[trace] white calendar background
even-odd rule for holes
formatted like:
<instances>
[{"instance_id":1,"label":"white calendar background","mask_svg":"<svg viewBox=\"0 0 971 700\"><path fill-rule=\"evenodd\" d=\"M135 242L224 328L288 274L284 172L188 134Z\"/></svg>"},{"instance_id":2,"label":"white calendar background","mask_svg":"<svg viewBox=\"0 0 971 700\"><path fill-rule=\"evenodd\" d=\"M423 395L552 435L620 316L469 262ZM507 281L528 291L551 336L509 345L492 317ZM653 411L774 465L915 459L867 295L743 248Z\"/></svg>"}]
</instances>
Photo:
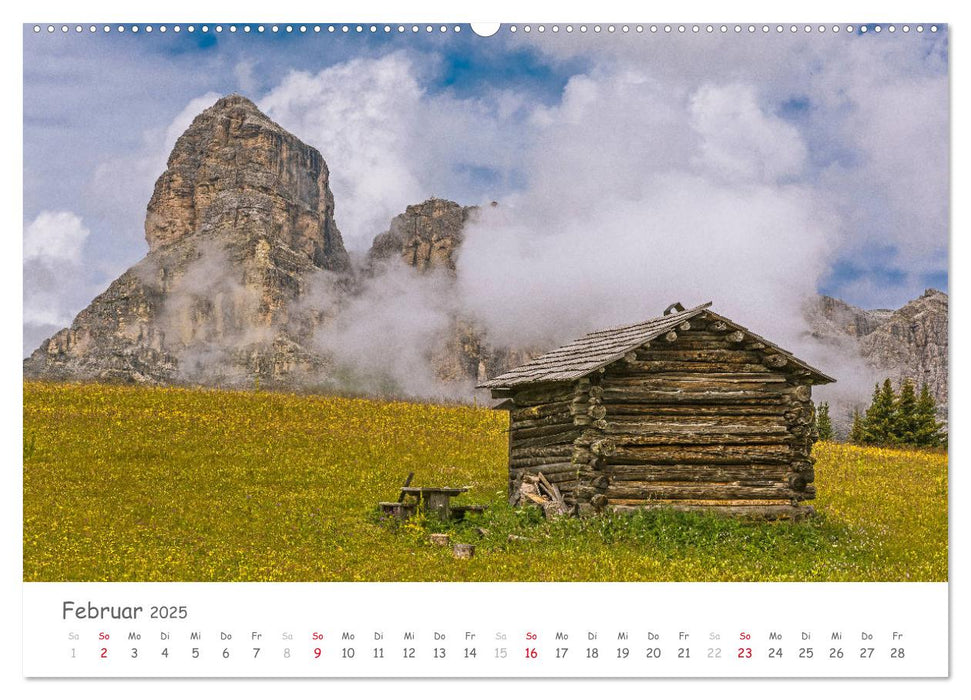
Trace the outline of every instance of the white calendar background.
<instances>
[{"instance_id":1,"label":"white calendar background","mask_svg":"<svg viewBox=\"0 0 971 700\"><path fill-rule=\"evenodd\" d=\"M505 584L461 583L279 583L257 584L185 583L26 583L24 593L24 675L31 677L943 677L948 675L948 584L738 583L527 583Z\"/></svg>"},{"instance_id":2,"label":"white calendar background","mask_svg":"<svg viewBox=\"0 0 971 700\"><path fill-rule=\"evenodd\" d=\"M461 631L484 619L483 629L525 630L548 618L547 607L563 601L576 606L573 620L556 613L556 629L585 630L594 616L605 622L597 627L614 634L621 628L609 615L621 584L509 584L479 588L493 591L469 603L470 594L459 592L479 584L420 584L262 584L258 587L239 584L23 584L23 672L28 676L132 676L161 674L157 660L136 671L125 672L121 658L128 648L127 629L141 626L145 655L160 651L159 641L147 636L165 626L155 621L130 626L128 622L110 623L112 656L103 669L94 666L100 659L99 623L61 620L61 604L65 598L80 601L95 599L95 591L106 592L105 603L186 603L191 619L172 623L172 631L185 635L192 627L206 631L205 650L222 653L217 631L225 627L244 635L256 625L278 635L283 628L298 629L291 612L299 610L304 634L323 619L328 656L341 646L333 632L348 621L382 616L388 629L408 628L413 606L431 601L436 608L459 600L464 621L454 626ZM748 628L764 635L769 628L783 630L784 662L771 671L765 668L768 661L756 656L745 674L729 672L732 659L723 662L722 670L710 674L697 663L682 675L784 675L943 676L948 672L948 584L869 584L629 584L642 589L643 609L628 609L631 651L647 646L643 639L632 632L648 629L639 621L649 619L668 634L686 626L692 632L722 628L732 635ZM872 645L881 652L864 672L859 665L864 661L846 654L842 673L834 670L829 661L818 659L819 667L797 666L789 649L800 649L802 640L792 637L805 627L825 631L837 627L859 634L862 629L903 630L904 641L875 639ZM233 668L216 672L187 671L181 660L176 670L164 670L165 675L328 675L317 670L305 673L272 664L251 669L243 659L251 640L234 636ZM833 691L833 686L752 685L719 687L726 697L775 689L800 697L807 691L816 695ZM88 688L112 696L134 692L150 698L187 691L176 686L101 684ZM15 497L6 512L8 561L17 561L20 508ZM593 611L571 598L570 587L602 586L607 588L596 596L600 608ZM844 4L823 2L814 10L821 16L857 19L861 11ZM21 686L25 694L63 697L72 695L74 689L61 684ZM806 10L765 4L747 14L798 19ZM72 648L67 630L77 629L76 649L87 655L74 671L68 671L62 656ZM701 2L698 8L665 13L703 18L721 15L722 5ZM570 675L585 675L578 660L588 640L570 636L571 654ZM117 11L128 19L156 18L158 10L149 3L142 8L127 6ZM23 79L17 68L18 45L8 46L9 83L13 88ZM903 663L887 671L883 652L893 645L905 648ZM947 14L940 3L932 2L897 13L929 12L935 16ZM967 533L966 520L958 509L953 515L954 538ZM17 255L12 255L8 272L11 294L17 294ZM943 694L948 690L939 684L927 689L910 684L898 687L908 694L925 690ZM14 606L21 583L9 580L5 588L7 602ZM953 561L953 580L966 580L967 567L964 559ZM720 615L701 624L678 622L704 614L717 608ZM9 635L5 658L17 662L16 633ZM532 586L542 587L545 605L523 597ZM280 638L265 642L266 659L282 648ZM616 638L602 637L600 646L612 654L618 645ZM844 636L845 650L858 651L862 640ZM559 642L544 637L535 642L543 653ZM768 646L767 639L753 637L752 646L763 653ZM957 238L952 251L957 265L965 246ZM842 685L862 696L878 688ZM955 631L955 653L966 648L959 630ZM678 648L678 639L664 638L664 651ZM265 686L247 686L263 697L273 691ZM736 638L724 642L724 652L737 650ZM690 692L688 685L668 685L671 692ZM10 395L18 394L19 376L7 388ZM448 649L462 647L464 639L449 639ZM829 650L831 639L819 638L817 648ZM966 104L965 92L955 91L955 102ZM705 648L708 641L692 638L692 647ZM526 646L521 638L509 643L510 650ZM964 218L961 207L955 209L955 227ZM350 624L366 634L373 624ZM9 122L15 125L20 113L11 108ZM962 617L963 607L955 606L955 626ZM360 639L360 649L370 649L371 639ZM370 665L358 675L378 675ZM12 422L20 412L17 404L9 412ZM300 639L301 650L311 647L312 640ZM422 640L422 649L431 649L435 641ZM389 640L388 648L401 647L401 640ZM241 685L234 685L235 693L249 696ZM436 668L434 675L460 675ZM966 176L966 167L956 162L956 171ZM180 652L190 646L183 638L178 645ZM497 672L491 667L478 672L483 676ZM545 667L550 657L545 654L537 660ZM491 650L495 645L489 639L480 645ZM954 673L961 675L961 660L959 656ZM379 10L371 12L379 18L390 13ZM744 14L745 9L736 3L733 11ZM388 616L401 622L389 627ZM512 672L512 662L506 675L531 675ZM474 686L461 686L474 696ZM962 62L962 52L955 55L956 64ZM269 607L263 607L265 598L273 599ZM556 675L552 672L532 672L536 675ZM956 132L955 143L965 140ZM19 493L16 483L9 493ZM642 670L632 675L652 675ZM325 692L339 686L320 687ZM502 690L490 685L490 693ZM669 670L661 675L680 675ZM209 686L209 693L222 689Z\"/></svg>"}]
</instances>

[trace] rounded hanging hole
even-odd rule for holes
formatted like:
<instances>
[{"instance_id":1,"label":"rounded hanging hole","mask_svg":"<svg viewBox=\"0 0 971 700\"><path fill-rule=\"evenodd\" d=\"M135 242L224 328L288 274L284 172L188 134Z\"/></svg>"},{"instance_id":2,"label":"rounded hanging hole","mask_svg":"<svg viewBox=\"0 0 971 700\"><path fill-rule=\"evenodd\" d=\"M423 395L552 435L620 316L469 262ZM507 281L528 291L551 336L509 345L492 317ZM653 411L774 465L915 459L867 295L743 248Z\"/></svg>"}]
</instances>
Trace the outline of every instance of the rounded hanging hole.
<instances>
[{"instance_id":1,"label":"rounded hanging hole","mask_svg":"<svg viewBox=\"0 0 971 700\"><path fill-rule=\"evenodd\" d=\"M481 37L489 37L495 35L500 29L500 23L472 23L471 26L472 31L477 35Z\"/></svg>"}]
</instances>

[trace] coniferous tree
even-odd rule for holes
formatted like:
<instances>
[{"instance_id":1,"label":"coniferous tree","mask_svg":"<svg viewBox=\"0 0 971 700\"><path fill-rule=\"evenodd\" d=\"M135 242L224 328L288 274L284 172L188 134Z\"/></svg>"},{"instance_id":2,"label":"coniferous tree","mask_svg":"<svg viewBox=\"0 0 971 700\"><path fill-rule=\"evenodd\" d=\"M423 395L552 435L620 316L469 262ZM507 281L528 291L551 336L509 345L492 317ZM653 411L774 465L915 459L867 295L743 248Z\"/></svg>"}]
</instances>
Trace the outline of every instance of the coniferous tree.
<instances>
[{"instance_id":1,"label":"coniferous tree","mask_svg":"<svg viewBox=\"0 0 971 700\"><path fill-rule=\"evenodd\" d=\"M819 440L833 440L833 429L831 419L829 413L829 406L828 402L821 402L817 410L817 432Z\"/></svg>"},{"instance_id":2,"label":"coniferous tree","mask_svg":"<svg viewBox=\"0 0 971 700\"><path fill-rule=\"evenodd\" d=\"M863 417L858 408L854 408L852 420L852 425L849 437L851 443L856 444L863 444Z\"/></svg>"},{"instance_id":3,"label":"coniferous tree","mask_svg":"<svg viewBox=\"0 0 971 700\"><path fill-rule=\"evenodd\" d=\"M890 378L875 387L870 405L862 415L859 410L854 410L850 441L855 444L872 445L903 445L919 447L946 447L947 437L942 424L937 420L936 403L925 383L918 397L912 380L904 379L899 394L895 394Z\"/></svg>"},{"instance_id":4,"label":"coniferous tree","mask_svg":"<svg viewBox=\"0 0 971 700\"><path fill-rule=\"evenodd\" d=\"M946 446L947 436L943 429L943 425L936 419L936 403L926 383L922 387L920 395L916 402L914 413L914 444L918 446L931 447L937 447Z\"/></svg>"},{"instance_id":5,"label":"coniferous tree","mask_svg":"<svg viewBox=\"0 0 971 700\"><path fill-rule=\"evenodd\" d=\"M896 423L893 438L896 443L907 445L917 445L917 405L918 401L914 385L911 379L907 378L903 382L896 403Z\"/></svg>"},{"instance_id":6,"label":"coniferous tree","mask_svg":"<svg viewBox=\"0 0 971 700\"><path fill-rule=\"evenodd\" d=\"M889 445L895 443L896 423L896 394L888 377L881 386L876 384L874 391L871 404L866 410L862 422L862 444L879 445Z\"/></svg>"}]
</instances>

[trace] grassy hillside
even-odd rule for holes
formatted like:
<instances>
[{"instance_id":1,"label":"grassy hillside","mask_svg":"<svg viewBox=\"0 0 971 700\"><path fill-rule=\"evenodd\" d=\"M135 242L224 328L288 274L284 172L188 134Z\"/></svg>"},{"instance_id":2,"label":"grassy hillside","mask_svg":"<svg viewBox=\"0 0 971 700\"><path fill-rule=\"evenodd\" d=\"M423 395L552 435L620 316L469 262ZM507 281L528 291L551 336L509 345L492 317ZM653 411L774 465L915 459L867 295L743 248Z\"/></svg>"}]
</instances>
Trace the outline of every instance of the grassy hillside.
<instances>
[{"instance_id":1,"label":"grassy hillside","mask_svg":"<svg viewBox=\"0 0 971 700\"><path fill-rule=\"evenodd\" d=\"M197 580L204 581L387 580L902 580L941 581L947 579L947 457L936 453L858 448L828 443L816 446L819 517L807 523L748 523L706 515L663 512L578 520L542 521L532 509L517 511L505 505L506 414L483 409L265 393L30 383L24 383L24 579L28 581L99 580ZM377 522L372 511L379 500L392 500L409 470L418 485L472 485L463 501L493 505L483 518L454 527L453 539L477 544L475 559L455 561L447 550L428 544L428 532L443 527L419 521L395 529Z\"/></svg>"}]
</instances>

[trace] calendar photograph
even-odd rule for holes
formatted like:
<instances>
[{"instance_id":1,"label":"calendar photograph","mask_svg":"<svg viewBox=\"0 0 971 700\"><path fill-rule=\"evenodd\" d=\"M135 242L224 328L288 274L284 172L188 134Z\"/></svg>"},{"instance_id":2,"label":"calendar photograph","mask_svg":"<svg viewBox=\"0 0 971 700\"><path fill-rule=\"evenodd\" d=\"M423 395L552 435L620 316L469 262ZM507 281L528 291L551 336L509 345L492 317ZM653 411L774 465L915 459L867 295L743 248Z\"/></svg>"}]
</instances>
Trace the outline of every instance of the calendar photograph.
<instances>
[{"instance_id":1,"label":"calendar photograph","mask_svg":"<svg viewBox=\"0 0 971 700\"><path fill-rule=\"evenodd\" d=\"M25 24L23 37L23 582L371 582L946 582L948 578L949 49L947 24L762 25L504 24L486 33L467 24Z\"/></svg>"}]
</instances>

